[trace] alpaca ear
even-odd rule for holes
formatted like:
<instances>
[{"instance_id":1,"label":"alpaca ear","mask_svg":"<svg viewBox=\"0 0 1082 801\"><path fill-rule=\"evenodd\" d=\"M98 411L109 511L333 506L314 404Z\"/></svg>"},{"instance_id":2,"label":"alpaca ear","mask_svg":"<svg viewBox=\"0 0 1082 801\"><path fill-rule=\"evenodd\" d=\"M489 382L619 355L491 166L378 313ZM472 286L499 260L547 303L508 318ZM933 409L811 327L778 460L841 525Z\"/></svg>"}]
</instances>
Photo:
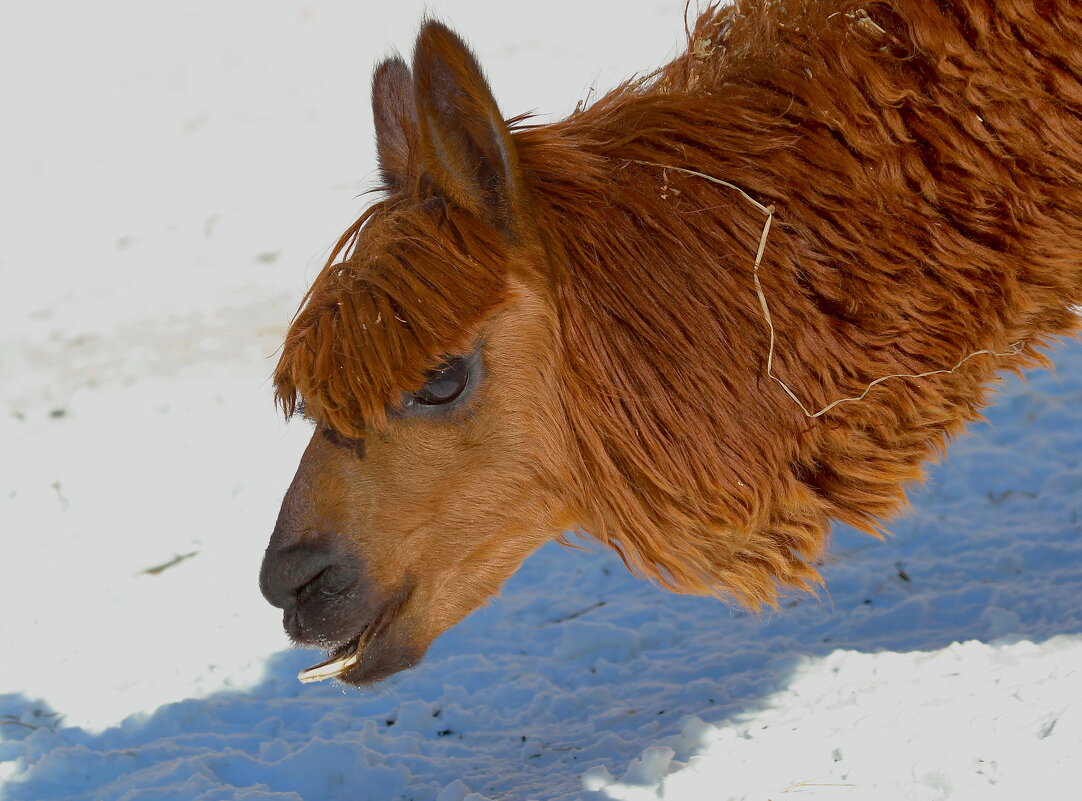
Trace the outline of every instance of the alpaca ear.
<instances>
[{"instance_id":1,"label":"alpaca ear","mask_svg":"<svg viewBox=\"0 0 1082 801\"><path fill-rule=\"evenodd\" d=\"M385 60L375 70L372 82L372 105L380 173L385 186L390 189L406 186L411 173L410 164L411 154L416 154L417 127L413 91L413 84L409 69L400 57L395 56Z\"/></svg>"},{"instance_id":2,"label":"alpaca ear","mask_svg":"<svg viewBox=\"0 0 1082 801\"><path fill-rule=\"evenodd\" d=\"M517 159L510 133L476 59L462 40L442 23L427 21L418 36L413 59L419 152L422 168L445 198L473 212L508 235L513 226L513 202L517 188Z\"/></svg>"}]
</instances>

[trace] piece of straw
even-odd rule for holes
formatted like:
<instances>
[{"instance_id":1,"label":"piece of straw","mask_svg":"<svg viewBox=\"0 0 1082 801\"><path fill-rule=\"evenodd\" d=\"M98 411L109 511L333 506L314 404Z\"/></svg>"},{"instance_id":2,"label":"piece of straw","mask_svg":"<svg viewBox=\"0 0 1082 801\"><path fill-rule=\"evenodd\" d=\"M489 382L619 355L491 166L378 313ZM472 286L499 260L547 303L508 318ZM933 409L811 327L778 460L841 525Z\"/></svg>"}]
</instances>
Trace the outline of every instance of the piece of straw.
<instances>
[{"instance_id":1,"label":"piece of straw","mask_svg":"<svg viewBox=\"0 0 1082 801\"><path fill-rule=\"evenodd\" d=\"M875 386L892 378L904 378L917 379L945 373L955 373L966 361L983 354L999 357L1016 356L1022 352L1024 340L1011 344L1007 352L998 352L986 349L975 351L967 355L951 368L934 370L917 374L892 374L881 377L871 382L859 396L847 397L836 400L816 412L810 412L785 382L773 373L773 363L776 335L769 308L759 277L759 271L775 211L773 205L765 206L753 198L741 188L731 183L697 171L654 162L631 160L635 163L672 170L701 178L734 190L766 216L753 265L753 280L762 311L769 330L769 343L766 372L767 376L778 384L809 418L816 418L843 403L863 400Z\"/></svg>"}]
</instances>

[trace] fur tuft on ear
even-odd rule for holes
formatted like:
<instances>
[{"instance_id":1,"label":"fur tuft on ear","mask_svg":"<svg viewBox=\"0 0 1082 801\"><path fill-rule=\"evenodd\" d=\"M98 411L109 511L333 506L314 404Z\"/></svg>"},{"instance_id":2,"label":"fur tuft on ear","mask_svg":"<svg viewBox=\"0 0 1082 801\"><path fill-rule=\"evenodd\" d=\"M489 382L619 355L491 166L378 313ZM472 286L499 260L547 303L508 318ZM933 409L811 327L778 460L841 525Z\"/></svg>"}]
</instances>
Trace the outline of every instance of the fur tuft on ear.
<instances>
[{"instance_id":1,"label":"fur tuft on ear","mask_svg":"<svg viewBox=\"0 0 1082 801\"><path fill-rule=\"evenodd\" d=\"M417 127L413 94L413 83L408 66L400 57L394 56L383 61L375 70L372 82L372 105L377 144L377 151L381 177L386 188L395 189L406 185L411 174L410 163L411 155L416 152Z\"/></svg>"},{"instance_id":2,"label":"fur tuft on ear","mask_svg":"<svg viewBox=\"0 0 1082 801\"><path fill-rule=\"evenodd\" d=\"M447 27L437 21L427 21L418 36L413 59L419 152L422 168L443 196L489 222L506 235L512 233L515 194L518 190L517 159L510 133L476 59L462 40Z\"/></svg>"}]
</instances>

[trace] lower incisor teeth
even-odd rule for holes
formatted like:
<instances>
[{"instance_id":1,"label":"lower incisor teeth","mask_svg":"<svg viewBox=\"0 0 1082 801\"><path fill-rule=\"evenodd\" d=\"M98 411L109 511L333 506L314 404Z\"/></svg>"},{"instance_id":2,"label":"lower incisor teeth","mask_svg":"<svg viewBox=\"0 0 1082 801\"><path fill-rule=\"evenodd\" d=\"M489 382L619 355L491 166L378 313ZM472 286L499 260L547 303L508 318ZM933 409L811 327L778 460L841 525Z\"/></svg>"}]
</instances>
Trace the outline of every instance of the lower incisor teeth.
<instances>
[{"instance_id":1,"label":"lower incisor teeth","mask_svg":"<svg viewBox=\"0 0 1082 801\"><path fill-rule=\"evenodd\" d=\"M360 660L359 647L352 652L301 671L298 675L299 682L308 683L320 681L340 675L354 666Z\"/></svg>"}]
</instances>

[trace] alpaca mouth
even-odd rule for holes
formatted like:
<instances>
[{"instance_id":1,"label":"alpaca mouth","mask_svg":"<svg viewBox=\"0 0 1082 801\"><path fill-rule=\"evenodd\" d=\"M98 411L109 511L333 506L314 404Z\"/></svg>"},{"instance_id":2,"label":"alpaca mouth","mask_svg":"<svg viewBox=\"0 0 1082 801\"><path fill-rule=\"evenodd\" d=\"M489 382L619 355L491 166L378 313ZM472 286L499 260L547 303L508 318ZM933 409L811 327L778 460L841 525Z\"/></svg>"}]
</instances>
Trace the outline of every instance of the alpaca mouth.
<instances>
[{"instance_id":1,"label":"alpaca mouth","mask_svg":"<svg viewBox=\"0 0 1082 801\"><path fill-rule=\"evenodd\" d=\"M347 674L369 675L383 672L377 664L387 647L373 647L374 642L385 635L412 593L408 590L403 592L383 606L356 636L331 649L327 660L298 672L297 679L303 683L312 683L332 678L340 678L345 681L351 681Z\"/></svg>"}]
</instances>

